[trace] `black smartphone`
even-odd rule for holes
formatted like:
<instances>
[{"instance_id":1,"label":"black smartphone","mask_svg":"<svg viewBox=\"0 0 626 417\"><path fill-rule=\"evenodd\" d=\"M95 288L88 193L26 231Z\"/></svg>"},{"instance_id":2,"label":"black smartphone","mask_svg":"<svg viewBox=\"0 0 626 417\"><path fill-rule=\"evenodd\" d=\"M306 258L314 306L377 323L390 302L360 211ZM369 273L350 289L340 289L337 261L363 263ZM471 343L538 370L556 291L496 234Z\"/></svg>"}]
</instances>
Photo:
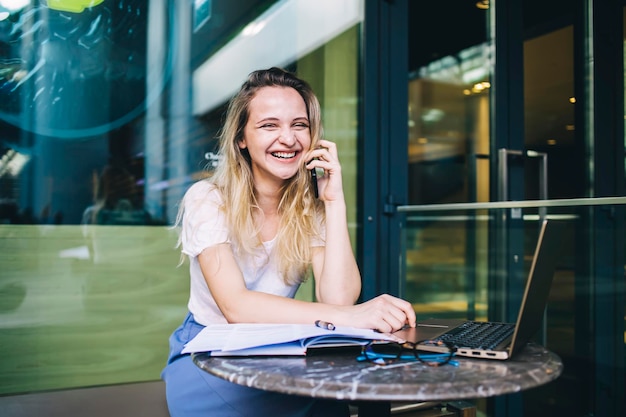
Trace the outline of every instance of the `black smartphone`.
<instances>
[{"instance_id":1,"label":"black smartphone","mask_svg":"<svg viewBox=\"0 0 626 417\"><path fill-rule=\"evenodd\" d=\"M319 198L318 188L317 177L316 168L310 169L311 175L312 186L315 198Z\"/></svg>"}]
</instances>

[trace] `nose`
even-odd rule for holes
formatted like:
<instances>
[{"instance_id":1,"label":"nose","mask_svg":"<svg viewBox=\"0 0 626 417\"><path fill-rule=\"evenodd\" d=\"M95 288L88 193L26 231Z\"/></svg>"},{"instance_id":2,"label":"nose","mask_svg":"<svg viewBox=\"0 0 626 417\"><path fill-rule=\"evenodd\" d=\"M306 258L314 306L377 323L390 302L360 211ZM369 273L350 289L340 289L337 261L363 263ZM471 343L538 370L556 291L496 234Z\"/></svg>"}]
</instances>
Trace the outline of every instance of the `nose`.
<instances>
[{"instance_id":1,"label":"nose","mask_svg":"<svg viewBox=\"0 0 626 417\"><path fill-rule=\"evenodd\" d=\"M296 136L295 132L289 129L286 129L282 131L278 139L280 143L285 145L288 146L293 146L296 142Z\"/></svg>"}]
</instances>

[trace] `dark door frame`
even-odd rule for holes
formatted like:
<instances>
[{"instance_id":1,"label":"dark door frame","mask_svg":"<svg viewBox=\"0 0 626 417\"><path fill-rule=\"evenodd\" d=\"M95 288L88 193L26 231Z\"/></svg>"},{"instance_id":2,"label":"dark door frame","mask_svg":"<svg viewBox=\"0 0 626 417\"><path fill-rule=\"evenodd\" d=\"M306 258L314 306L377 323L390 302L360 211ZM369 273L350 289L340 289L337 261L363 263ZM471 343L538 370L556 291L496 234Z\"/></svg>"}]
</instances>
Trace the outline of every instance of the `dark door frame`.
<instances>
[{"instance_id":1,"label":"dark door frame","mask_svg":"<svg viewBox=\"0 0 626 417\"><path fill-rule=\"evenodd\" d=\"M587 412L594 415L626 415L624 360L624 340L625 276L624 272L625 258L625 214L623 205L582 210L581 243L584 247L577 248L585 262L577 266L575 287L576 295L576 311L585 312L584 319L576 328L576 354L590 361L588 371L591 403ZM581 0L581 19L576 36L581 54L576 58L579 72L576 95L583 97L583 104L576 115L577 128L592 157L588 162L588 187L593 197L623 196L626 191L624 158L624 79L623 28L625 0ZM591 36L593 43L587 42ZM578 129L579 120L582 126Z\"/></svg>"},{"instance_id":2,"label":"dark door frame","mask_svg":"<svg viewBox=\"0 0 626 417\"><path fill-rule=\"evenodd\" d=\"M402 296L404 262L402 246L402 235L404 228L404 216L396 211L396 206L407 203L408 173L408 151L406 143L408 135L408 41L407 0L384 1L380 0L366 0L362 38L362 60L361 89L362 93L359 162L360 181L359 186L359 203L358 258L363 281L362 299L367 300L384 293Z\"/></svg>"}]
</instances>

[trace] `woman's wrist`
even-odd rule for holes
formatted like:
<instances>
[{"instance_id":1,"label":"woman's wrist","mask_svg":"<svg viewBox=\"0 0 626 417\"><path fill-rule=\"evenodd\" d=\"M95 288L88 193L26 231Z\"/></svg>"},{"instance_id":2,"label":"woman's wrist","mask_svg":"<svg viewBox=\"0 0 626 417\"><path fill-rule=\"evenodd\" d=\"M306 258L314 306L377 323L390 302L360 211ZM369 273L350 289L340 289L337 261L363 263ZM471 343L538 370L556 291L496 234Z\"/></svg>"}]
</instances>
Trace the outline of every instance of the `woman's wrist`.
<instances>
[{"instance_id":1,"label":"woman's wrist","mask_svg":"<svg viewBox=\"0 0 626 417\"><path fill-rule=\"evenodd\" d=\"M327 212L330 211L342 210L344 211L346 210L346 206L345 202L343 198L339 199L330 201L324 201L325 208Z\"/></svg>"}]
</instances>

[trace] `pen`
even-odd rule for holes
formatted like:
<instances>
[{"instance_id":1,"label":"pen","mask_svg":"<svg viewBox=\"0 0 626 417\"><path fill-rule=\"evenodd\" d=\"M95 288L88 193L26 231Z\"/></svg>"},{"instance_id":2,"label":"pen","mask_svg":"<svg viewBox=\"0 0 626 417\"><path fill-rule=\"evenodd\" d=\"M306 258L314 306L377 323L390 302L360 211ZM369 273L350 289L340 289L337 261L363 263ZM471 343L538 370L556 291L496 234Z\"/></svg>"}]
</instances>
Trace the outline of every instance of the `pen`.
<instances>
[{"instance_id":1,"label":"pen","mask_svg":"<svg viewBox=\"0 0 626 417\"><path fill-rule=\"evenodd\" d=\"M320 320L316 320L315 323L316 326L322 328L329 330L335 330L335 328L334 324Z\"/></svg>"}]
</instances>

